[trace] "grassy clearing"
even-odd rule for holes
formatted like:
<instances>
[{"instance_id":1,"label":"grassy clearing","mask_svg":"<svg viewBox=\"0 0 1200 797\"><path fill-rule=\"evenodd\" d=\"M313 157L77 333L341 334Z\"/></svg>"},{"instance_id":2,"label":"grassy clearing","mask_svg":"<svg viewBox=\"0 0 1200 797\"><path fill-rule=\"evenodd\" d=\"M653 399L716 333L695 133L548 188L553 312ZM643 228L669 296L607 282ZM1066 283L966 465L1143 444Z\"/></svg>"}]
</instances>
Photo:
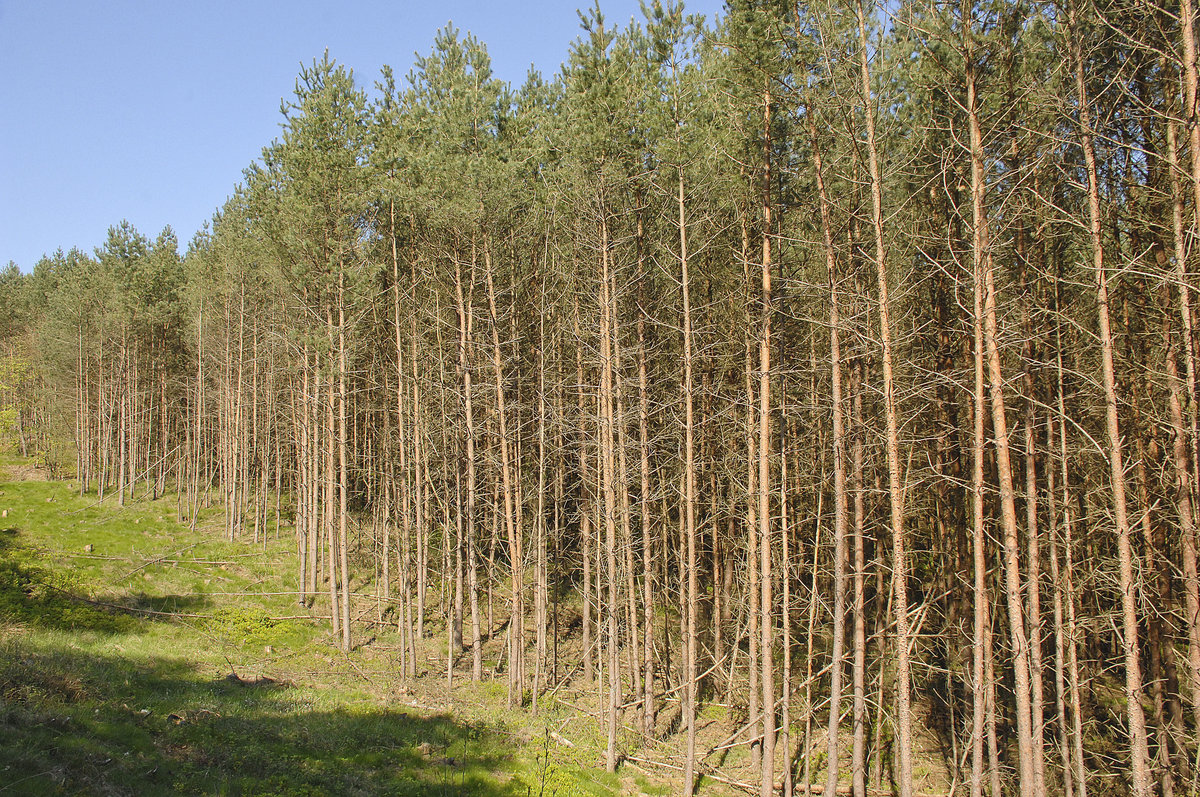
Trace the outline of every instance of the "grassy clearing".
<instances>
[{"instance_id":1,"label":"grassy clearing","mask_svg":"<svg viewBox=\"0 0 1200 797\"><path fill-rule=\"evenodd\" d=\"M9 480L0 472L0 685L0 794L221 794L558 795L562 797L624 793L664 793L662 787L633 772L614 777L597 770L592 728L560 708L534 716L505 710L503 687L465 684L448 691L431 660L431 675L412 684L397 678L389 651L397 642L383 631L349 657L333 647L325 621L310 619L288 591L293 565L285 540L260 546L223 542L213 528L193 531L175 522L173 500L136 503L124 509L75 494L67 483ZM574 722L580 742L570 750L552 741L548 732Z\"/></svg>"}]
</instances>

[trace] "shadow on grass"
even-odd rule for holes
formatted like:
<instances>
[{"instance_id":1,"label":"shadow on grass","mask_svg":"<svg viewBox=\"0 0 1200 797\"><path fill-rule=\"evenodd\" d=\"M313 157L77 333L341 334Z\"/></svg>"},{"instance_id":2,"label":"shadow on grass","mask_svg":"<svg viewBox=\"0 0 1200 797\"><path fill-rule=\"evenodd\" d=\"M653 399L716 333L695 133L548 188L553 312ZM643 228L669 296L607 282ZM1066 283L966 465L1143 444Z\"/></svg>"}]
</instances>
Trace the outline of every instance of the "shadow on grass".
<instances>
[{"instance_id":1,"label":"shadow on grass","mask_svg":"<svg viewBox=\"0 0 1200 797\"><path fill-rule=\"evenodd\" d=\"M142 614L149 619L169 617L175 614L192 614L211 607L212 599L202 594L179 594L151 595L144 592L132 592L125 595L118 601L118 605L132 612Z\"/></svg>"},{"instance_id":2,"label":"shadow on grass","mask_svg":"<svg viewBox=\"0 0 1200 797\"><path fill-rule=\"evenodd\" d=\"M59 630L87 630L105 633L119 633L131 630L137 624L132 618L92 605L74 594L78 586L68 573L53 570L12 556L17 534L15 528L0 529L0 622L12 623Z\"/></svg>"},{"instance_id":3,"label":"shadow on grass","mask_svg":"<svg viewBox=\"0 0 1200 797\"><path fill-rule=\"evenodd\" d=\"M143 592L130 592L111 605L93 601L79 595L80 585L70 572L52 569L24 559L18 555L17 530L12 528L0 529L0 622L13 623L34 627L66 631L77 630L114 634L131 632L137 629L137 618L168 620L175 615L192 615L211 605L211 598L201 594L179 595L150 595Z\"/></svg>"},{"instance_id":4,"label":"shadow on grass","mask_svg":"<svg viewBox=\"0 0 1200 797\"><path fill-rule=\"evenodd\" d=\"M136 661L39 646L13 640L0 645L0 794L85 794L374 795L523 795L527 789L508 779L515 742L502 728L461 723L446 716L423 717L396 710L320 710L311 705L311 692L278 682L204 677L187 663L160 658Z\"/></svg>"}]
</instances>

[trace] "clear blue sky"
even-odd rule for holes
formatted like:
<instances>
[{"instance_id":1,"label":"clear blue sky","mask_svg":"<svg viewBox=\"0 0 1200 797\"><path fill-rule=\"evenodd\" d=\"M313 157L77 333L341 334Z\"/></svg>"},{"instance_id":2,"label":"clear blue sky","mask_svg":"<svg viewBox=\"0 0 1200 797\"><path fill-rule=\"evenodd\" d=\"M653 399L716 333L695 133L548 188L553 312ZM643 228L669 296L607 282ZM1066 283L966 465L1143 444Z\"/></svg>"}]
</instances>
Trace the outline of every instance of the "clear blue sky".
<instances>
[{"instance_id":1,"label":"clear blue sky","mask_svg":"<svg viewBox=\"0 0 1200 797\"><path fill-rule=\"evenodd\" d=\"M436 30L450 21L486 42L497 76L519 85L531 62L548 77L558 70L579 30L575 8L591 0L445 0L419 3L413 0L263 2L259 0L190 1L0 0L0 223L0 266L13 260L27 272L42 254L76 246L88 252L103 242L108 227L126 218L151 238L170 223L184 246L231 192L245 168L278 133L280 98L290 96L298 69L328 48L332 57L352 68L361 85L372 87L383 64L391 64L400 77L408 73L415 53L428 53ZM607 21L622 26L633 16L641 17L638 0L600 0ZM722 0L691 0L686 7L711 19L723 8Z\"/></svg>"}]
</instances>

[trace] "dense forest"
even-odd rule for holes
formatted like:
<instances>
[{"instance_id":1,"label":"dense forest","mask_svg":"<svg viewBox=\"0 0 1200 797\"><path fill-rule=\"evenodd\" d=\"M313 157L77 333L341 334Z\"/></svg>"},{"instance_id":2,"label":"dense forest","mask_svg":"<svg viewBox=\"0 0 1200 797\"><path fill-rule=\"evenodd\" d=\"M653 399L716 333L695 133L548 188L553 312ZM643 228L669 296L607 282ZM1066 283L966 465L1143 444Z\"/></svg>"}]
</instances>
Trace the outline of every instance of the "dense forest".
<instances>
[{"instance_id":1,"label":"dense forest","mask_svg":"<svg viewBox=\"0 0 1200 797\"><path fill-rule=\"evenodd\" d=\"M484 43L447 26L402 80L388 68L369 85L327 55L301 68L281 129L184 255L170 228L153 240L122 222L93 254L74 250L0 272L0 418L27 454L106 502L174 495L181 519L221 505L230 540L295 537L295 589L349 651L382 622L400 630L399 671L417 678L418 647L440 646L444 681L504 679L510 704L533 712L564 683L585 684L596 699L611 771L651 740L674 737L688 795L715 752L697 747L697 717L707 704L731 706L738 729L721 747L747 747L763 794L914 792L914 733L930 729L962 794L1194 794L1200 773L1200 586L1196 546L1200 459L1195 291L1200 285L1200 128L1193 0L1158 5L1142 0L905 2L733 0L719 20L700 20L669 0L623 28L591 9L560 73L513 87L493 77ZM505 651L485 668L482 639L502 636Z\"/></svg>"}]
</instances>

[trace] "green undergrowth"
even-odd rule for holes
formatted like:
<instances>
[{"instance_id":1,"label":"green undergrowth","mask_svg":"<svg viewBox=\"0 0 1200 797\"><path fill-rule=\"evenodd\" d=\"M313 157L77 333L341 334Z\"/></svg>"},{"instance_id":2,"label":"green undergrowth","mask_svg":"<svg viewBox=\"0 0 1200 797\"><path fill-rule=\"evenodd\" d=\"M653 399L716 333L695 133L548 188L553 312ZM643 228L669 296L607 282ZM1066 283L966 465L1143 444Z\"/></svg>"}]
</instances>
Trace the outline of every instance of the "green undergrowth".
<instances>
[{"instance_id":1,"label":"green undergrowth","mask_svg":"<svg viewBox=\"0 0 1200 797\"><path fill-rule=\"evenodd\" d=\"M595 771L594 750L564 752L542 732L553 713L533 724L523 713L505 710L503 690L466 689L467 711L450 702L431 711L395 698L397 678L379 669L391 663L368 643L347 656L333 647L326 621L310 619L290 591L294 568L287 531L263 544L221 540L220 515L202 516L197 531L175 521L175 499L139 500L119 509L111 498L81 497L66 483L3 480L12 459L0 458L0 683L0 797L12 794L523 795L578 797L626 792L623 782ZM383 648L391 640L383 634L374 644Z\"/></svg>"},{"instance_id":2,"label":"green undergrowth","mask_svg":"<svg viewBox=\"0 0 1200 797\"><path fill-rule=\"evenodd\" d=\"M6 793L185 794L510 794L497 776L508 764L502 733L495 729L460 723L447 716L421 716L341 699L270 679L213 678L185 658L143 655L134 657L73 649L52 639L7 641L0 650L0 685L4 698L0 732L9 740L0 749L0 782L7 785Z\"/></svg>"}]
</instances>

